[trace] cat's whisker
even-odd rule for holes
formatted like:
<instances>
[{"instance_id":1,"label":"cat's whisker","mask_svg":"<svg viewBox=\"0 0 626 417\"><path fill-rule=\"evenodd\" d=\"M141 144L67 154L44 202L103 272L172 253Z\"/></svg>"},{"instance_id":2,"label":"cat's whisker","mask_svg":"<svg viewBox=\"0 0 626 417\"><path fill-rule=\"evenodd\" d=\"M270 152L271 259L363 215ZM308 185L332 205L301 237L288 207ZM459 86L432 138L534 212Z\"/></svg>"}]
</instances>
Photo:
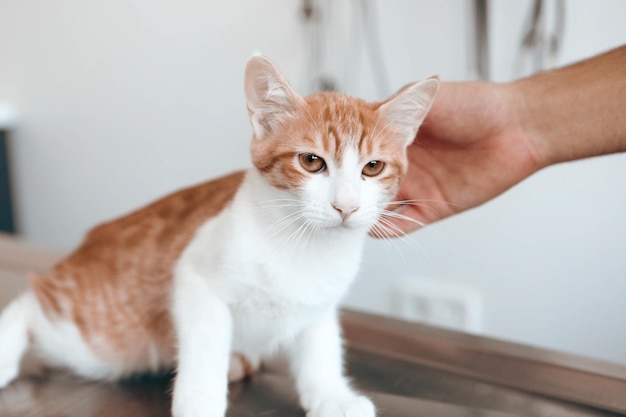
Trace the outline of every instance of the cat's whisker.
<instances>
[{"instance_id":1,"label":"cat's whisker","mask_svg":"<svg viewBox=\"0 0 626 417\"><path fill-rule=\"evenodd\" d=\"M291 226L294 223L300 219L300 217L295 217L293 220L286 222L281 226L275 229L269 236L270 239L274 239L276 237L280 235L284 232L284 230Z\"/></svg>"},{"instance_id":2,"label":"cat's whisker","mask_svg":"<svg viewBox=\"0 0 626 417\"><path fill-rule=\"evenodd\" d=\"M381 231L379 225L375 225L371 228L370 233L380 241L384 245L386 255L388 260L392 260L391 259L390 247L392 247L399 252L399 248L398 248L396 243Z\"/></svg>"},{"instance_id":3,"label":"cat's whisker","mask_svg":"<svg viewBox=\"0 0 626 417\"><path fill-rule=\"evenodd\" d=\"M421 221L411 218L407 216L395 214L385 214L383 215L387 218L393 218L406 221L413 223L417 225L421 228L426 227L427 224ZM402 231L401 230L398 226L398 230L403 234L407 233Z\"/></svg>"},{"instance_id":4,"label":"cat's whisker","mask_svg":"<svg viewBox=\"0 0 626 417\"><path fill-rule=\"evenodd\" d=\"M301 201L297 198L295 198L299 195L296 192L294 197L289 196L289 197L274 198L268 199L266 199L258 202L260 203L269 202L288 201Z\"/></svg>"},{"instance_id":5,"label":"cat's whisker","mask_svg":"<svg viewBox=\"0 0 626 417\"><path fill-rule=\"evenodd\" d=\"M415 240L406 234L397 225L390 222L388 218L387 219L384 214L379 217L379 224L389 236L393 236L393 238L390 237L390 239L403 241L402 242L420 250L425 253L425 250ZM412 221L418 224L424 228L425 224L414 219L408 218L406 220Z\"/></svg>"},{"instance_id":6,"label":"cat's whisker","mask_svg":"<svg viewBox=\"0 0 626 417\"><path fill-rule=\"evenodd\" d=\"M319 229L318 227L313 224L309 222L308 223L309 227L308 228L307 234L305 238L305 242L308 242L315 234Z\"/></svg>"},{"instance_id":7,"label":"cat's whisker","mask_svg":"<svg viewBox=\"0 0 626 417\"><path fill-rule=\"evenodd\" d=\"M270 235L268 237L272 238L281 233L285 229L295 222L304 217L303 210L298 210L287 215L279 219L265 228L263 232Z\"/></svg>"},{"instance_id":8,"label":"cat's whisker","mask_svg":"<svg viewBox=\"0 0 626 417\"><path fill-rule=\"evenodd\" d=\"M282 243L282 246L287 246L291 248L292 253L296 254L294 253L300 248L300 244L302 240L304 234L308 228L308 222L304 221L298 228L292 232L288 238Z\"/></svg>"},{"instance_id":9,"label":"cat's whisker","mask_svg":"<svg viewBox=\"0 0 626 417\"><path fill-rule=\"evenodd\" d=\"M312 235L313 236L317 229L317 227L310 222L307 221L305 224L306 224L306 228L302 231L300 238L300 242L298 242L298 245L301 241L303 244L302 248L306 249L308 243L311 239Z\"/></svg>"},{"instance_id":10,"label":"cat's whisker","mask_svg":"<svg viewBox=\"0 0 626 417\"><path fill-rule=\"evenodd\" d=\"M382 241L385 247L386 252L389 259L391 258L390 249L391 248L395 249L401 259L405 262L406 260L396 240L388 237L394 233L386 226L382 224L378 223L372 228L375 232L377 237Z\"/></svg>"},{"instance_id":11,"label":"cat's whisker","mask_svg":"<svg viewBox=\"0 0 626 417\"><path fill-rule=\"evenodd\" d=\"M285 198L278 199L266 200L255 206L258 208L264 209L269 208L279 208L286 207L284 208L293 207L303 207L303 204L301 200Z\"/></svg>"},{"instance_id":12,"label":"cat's whisker","mask_svg":"<svg viewBox=\"0 0 626 417\"><path fill-rule=\"evenodd\" d=\"M285 208L302 207L302 204L276 204L274 205L262 205L256 206L257 208L262 209L268 209Z\"/></svg>"},{"instance_id":13,"label":"cat's whisker","mask_svg":"<svg viewBox=\"0 0 626 417\"><path fill-rule=\"evenodd\" d=\"M387 250L390 245L400 254L400 256L404 259L402 252L399 247L398 242L400 241L411 246L416 246L416 242L404 234L399 228L384 217L384 213L388 210L378 208L375 212L378 218L377 223L372 226L371 231L374 235L384 243Z\"/></svg>"},{"instance_id":14,"label":"cat's whisker","mask_svg":"<svg viewBox=\"0 0 626 417\"><path fill-rule=\"evenodd\" d=\"M421 227L425 227L426 225L427 224L411 217L404 215L400 213L388 210L383 209L382 211L381 209L381 216L383 216L386 218L393 218L402 220L410 222L418 225ZM399 227L398 230L400 230Z\"/></svg>"},{"instance_id":15,"label":"cat's whisker","mask_svg":"<svg viewBox=\"0 0 626 417\"><path fill-rule=\"evenodd\" d=\"M259 202L260 204L268 202L273 203L273 202L286 201L298 201L298 199L294 198L275 198L273 199L267 199Z\"/></svg>"},{"instance_id":16,"label":"cat's whisker","mask_svg":"<svg viewBox=\"0 0 626 417\"><path fill-rule=\"evenodd\" d=\"M306 227L307 223L306 221L305 221L292 232L287 238L284 242L284 243L288 243L291 241Z\"/></svg>"},{"instance_id":17,"label":"cat's whisker","mask_svg":"<svg viewBox=\"0 0 626 417\"><path fill-rule=\"evenodd\" d=\"M404 204L409 205L417 203L435 203L447 205L447 206L462 207L461 205L454 203L449 202L445 200L435 199L407 199L403 200L394 200L386 202L380 204Z\"/></svg>"},{"instance_id":18,"label":"cat's whisker","mask_svg":"<svg viewBox=\"0 0 626 417\"><path fill-rule=\"evenodd\" d=\"M378 225L382 227L392 236L397 236L394 238L388 238L394 241L398 239L421 251L425 255L429 262L431 262L431 259L424 247L418 243L418 242L407 235L396 225L391 223L384 216L380 216ZM408 218L407 220L415 221L423 227L426 225L414 219Z\"/></svg>"},{"instance_id":19,"label":"cat's whisker","mask_svg":"<svg viewBox=\"0 0 626 417\"><path fill-rule=\"evenodd\" d=\"M385 231L395 238L403 242L412 246L415 246L416 242L402 231L398 226L392 223L387 219L383 215L379 219L379 224L383 227Z\"/></svg>"},{"instance_id":20,"label":"cat's whisker","mask_svg":"<svg viewBox=\"0 0 626 417\"><path fill-rule=\"evenodd\" d=\"M303 236L306 231L309 227L310 223L307 221L305 221L284 240L277 248L277 249L281 248L290 247L292 254L299 248Z\"/></svg>"},{"instance_id":21,"label":"cat's whisker","mask_svg":"<svg viewBox=\"0 0 626 417\"><path fill-rule=\"evenodd\" d=\"M391 202L385 205L381 208L392 206L396 206L393 210L387 210L396 213L403 207L410 206L421 207L426 209L434 213L438 217L442 217L441 213L431 205L419 202L408 202L405 201L401 202Z\"/></svg>"},{"instance_id":22,"label":"cat's whisker","mask_svg":"<svg viewBox=\"0 0 626 417\"><path fill-rule=\"evenodd\" d=\"M266 228L262 231L266 233L278 228L278 230L282 230L284 225L288 225L292 222L301 214L300 211L296 211L288 214L288 215L281 217L266 227Z\"/></svg>"},{"instance_id":23,"label":"cat's whisker","mask_svg":"<svg viewBox=\"0 0 626 417\"><path fill-rule=\"evenodd\" d=\"M300 202L295 201L293 202L265 202L257 205L256 207L261 207L259 208L268 207L278 207L283 206L287 207L300 206L304 205Z\"/></svg>"},{"instance_id":24,"label":"cat's whisker","mask_svg":"<svg viewBox=\"0 0 626 417\"><path fill-rule=\"evenodd\" d=\"M466 210L464 209L468 208L463 205L442 200L434 199L413 199L409 200L405 200L391 201L387 203L381 203L381 205L388 206L398 206L398 208L405 206L411 206L422 207L430 210L435 213L438 217L442 217L442 213L430 204L439 204L447 206L455 209L459 211Z\"/></svg>"}]
</instances>

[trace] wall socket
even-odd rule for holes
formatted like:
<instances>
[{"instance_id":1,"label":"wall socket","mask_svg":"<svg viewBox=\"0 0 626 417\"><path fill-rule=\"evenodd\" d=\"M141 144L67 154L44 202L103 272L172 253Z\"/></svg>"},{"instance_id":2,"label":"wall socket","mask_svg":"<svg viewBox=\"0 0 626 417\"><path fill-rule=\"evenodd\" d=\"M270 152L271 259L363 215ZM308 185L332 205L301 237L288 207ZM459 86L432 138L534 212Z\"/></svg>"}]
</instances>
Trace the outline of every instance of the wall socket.
<instances>
[{"instance_id":1,"label":"wall socket","mask_svg":"<svg viewBox=\"0 0 626 417\"><path fill-rule=\"evenodd\" d=\"M482 330L482 297L478 291L463 284L421 279L405 279L395 284L392 289L391 308L393 314L405 320L419 322L430 325L479 334Z\"/></svg>"}]
</instances>

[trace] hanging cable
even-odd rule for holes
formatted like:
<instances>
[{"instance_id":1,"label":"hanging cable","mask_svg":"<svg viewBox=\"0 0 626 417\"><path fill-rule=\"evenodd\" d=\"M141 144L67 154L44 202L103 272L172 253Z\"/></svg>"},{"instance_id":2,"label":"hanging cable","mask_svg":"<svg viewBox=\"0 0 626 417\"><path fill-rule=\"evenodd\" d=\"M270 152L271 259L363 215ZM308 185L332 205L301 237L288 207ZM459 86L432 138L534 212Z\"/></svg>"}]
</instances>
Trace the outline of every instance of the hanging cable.
<instances>
[{"instance_id":1,"label":"hanging cable","mask_svg":"<svg viewBox=\"0 0 626 417\"><path fill-rule=\"evenodd\" d=\"M370 64L378 92L379 98L387 97L391 91L389 76L385 62L383 51L381 43L377 12L374 2L371 0L360 0L363 24L363 28L365 37L365 44L367 48Z\"/></svg>"},{"instance_id":2,"label":"hanging cable","mask_svg":"<svg viewBox=\"0 0 626 417\"><path fill-rule=\"evenodd\" d=\"M328 20L329 10L327 6L324 15L324 8L315 0L303 0L301 11L305 35L305 44L307 45L308 57L305 67L305 73L304 78L307 84L307 88L309 92L323 91L333 91L337 90L336 82L332 76L327 73L324 67L328 54L327 39L329 28Z\"/></svg>"},{"instance_id":3,"label":"hanging cable","mask_svg":"<svg viewBox=\"0 0 626 417\"><path fill-rule=\"evenodd\" d=\"M554 3L554 19L552 31L549 31L546 26L547 3L543 0L535 0L524 23L519 49L514 65L513 76L517 78L541 71L556 65L558 57L562 44L565 22L565 5L564 0L556 0Z\"/></svg>"},{"instance_id":4,"label":"hanging cable","mask_svg":"<svg viewBox=\"0 0 626 417\"><path fill-rule=\"evenodd\" d=\"M330 10L338 4L330 0L303 0L301 9L306 45L308 54L304 78L310 92L347 90L353 94L357 94L358 76L364 68L359 64L363 47L368 57L369 67L372 72L377 93L380 98L386 97L390 92L389 76L385 63L381 42L377 11L372 0L354 0L350 3L351 15L351 25L347 41L343 30L346 19L338 19L332 12L337 12L337 8ZM337 80L342 80L341 85ZM343 71L343 77L339 76Z\"/></svg>"}]
</instances>

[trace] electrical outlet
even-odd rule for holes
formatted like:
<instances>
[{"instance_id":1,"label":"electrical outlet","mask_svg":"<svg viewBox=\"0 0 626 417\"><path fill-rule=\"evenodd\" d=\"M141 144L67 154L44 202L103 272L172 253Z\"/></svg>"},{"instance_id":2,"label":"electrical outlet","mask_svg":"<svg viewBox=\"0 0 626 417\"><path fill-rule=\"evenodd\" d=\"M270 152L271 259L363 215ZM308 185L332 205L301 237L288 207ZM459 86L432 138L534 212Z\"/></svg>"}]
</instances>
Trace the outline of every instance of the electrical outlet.
<instances>
[{"instance_id":1,"label":"electrical outlet","mask_svg":"<svg viewBox=\"0 0 626 417\"><path fill-rule=\"evenodd\" d=\"M479 292L474 289L462 284L420 279L407 279L397 283L392 290L392 312L403 319L467 332L478 333L482 331L482 298Z\"/></svg>"}]
</instances>

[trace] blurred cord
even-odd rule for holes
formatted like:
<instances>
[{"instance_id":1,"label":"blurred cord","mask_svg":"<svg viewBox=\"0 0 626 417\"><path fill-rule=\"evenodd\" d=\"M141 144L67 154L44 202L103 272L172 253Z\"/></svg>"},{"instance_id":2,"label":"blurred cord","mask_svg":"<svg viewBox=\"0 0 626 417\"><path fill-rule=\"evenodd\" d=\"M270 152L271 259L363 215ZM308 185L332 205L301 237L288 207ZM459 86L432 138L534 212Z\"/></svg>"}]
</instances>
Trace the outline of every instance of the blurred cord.
<instances>
[{"instance_id":1,"label":"blurred cord","mask_svg":"<svg viewBox=\"0 0 626 417\"><path fill-rule=\"evenodd\" d=\"M361 64L363 39L363 26L361 6L360 1L355 1L351 9L351 22L350 31L344 57L344 70L343 79L344 91L350 93L357 93L357 89L359 84L359 80Z\"/></svg>"},{"instance_id":2,"label":"blurred cord","mask_svg":"<svg viewBox=\"0 0 626 417\"><path fill-rule=\"evenodd\" d=\"M548 11L548 6L546 1L542 0L534 0L531 8L525 22L517 56L515 60L513 72L514 77L518 78L532 74L555 66L562 46L565 23L565 0L554 0L554 14L552 27L551 31L547 29L546 18Z\"/></svg>"},{"instance_id":3,"label":"blurred cord","mask_svg":"<svg viewBox=\"0 0 626 417\"><path fill-rule=\"evenodd\" d=\"M472 19L469 27L472 32L469 38L471 44L469 56L470 63L469 67L470 73L470 78L485 81L490 80L489 34L488 25L489 9L487 0L473 0L473 8Z\"/></svg>"},{"instance_id":4,"label":"blurred cord","mask_svg":"<svg viewBox=\"0 0 626 417\"><path fill-rule=\"evenodd\" d=\"M384 56L380 39L380 32L378 22L378 14L373 0L360 0L364 33L365 37L365 45L367 48L370 64L376 85L378 94L381 99L387 97L391 92L389 76L385 62Z\"/></svg>"},{"instance_id":5,"label":"blurred cord","mask_svg":"<svg viewBox=\"0 0 626 417\"><path fill-rule=\"evenodd\" d=\"M358 79L361 69L360 60L363 46L365 47L378 95L383 98L390 94L390 85L389 76L385 63L378 22L378 15L374 0L354 0L350 3L351 19L351 24L347 41L339 34L346 20L331 15L338 8L332 9L335 4L332 0L302 0L302 14L305 37L305 43L308 50L308 57L305 69L305 80L311 92L320 91L343 91L357 94ZM337 68L338 59L331 59L329 64L334 64L334 68L328 66L328 59L333 54L343 56L343 71ZM339 76L339 72L343 72L343 76ZM338 79L342 80L341 86Z\"/></svg>"},{"instance_id":6,"label":"blurred cord","mask_svg":"<svg viewBox=\"0 0 626 417\"><path fill-rule=\"evenodd\" d=\"M315 0L303 0L301 12L302 14L305 40L308 50L308 61L305 66L305 78L308 88L312 92L333 90L336 88L335 84L329 76L323 74L324 70L324 61L327 55L326 48L326 43L324 39L324 32L326 28L326 20L319 2Z\"/></svg>"}]
</instances>

